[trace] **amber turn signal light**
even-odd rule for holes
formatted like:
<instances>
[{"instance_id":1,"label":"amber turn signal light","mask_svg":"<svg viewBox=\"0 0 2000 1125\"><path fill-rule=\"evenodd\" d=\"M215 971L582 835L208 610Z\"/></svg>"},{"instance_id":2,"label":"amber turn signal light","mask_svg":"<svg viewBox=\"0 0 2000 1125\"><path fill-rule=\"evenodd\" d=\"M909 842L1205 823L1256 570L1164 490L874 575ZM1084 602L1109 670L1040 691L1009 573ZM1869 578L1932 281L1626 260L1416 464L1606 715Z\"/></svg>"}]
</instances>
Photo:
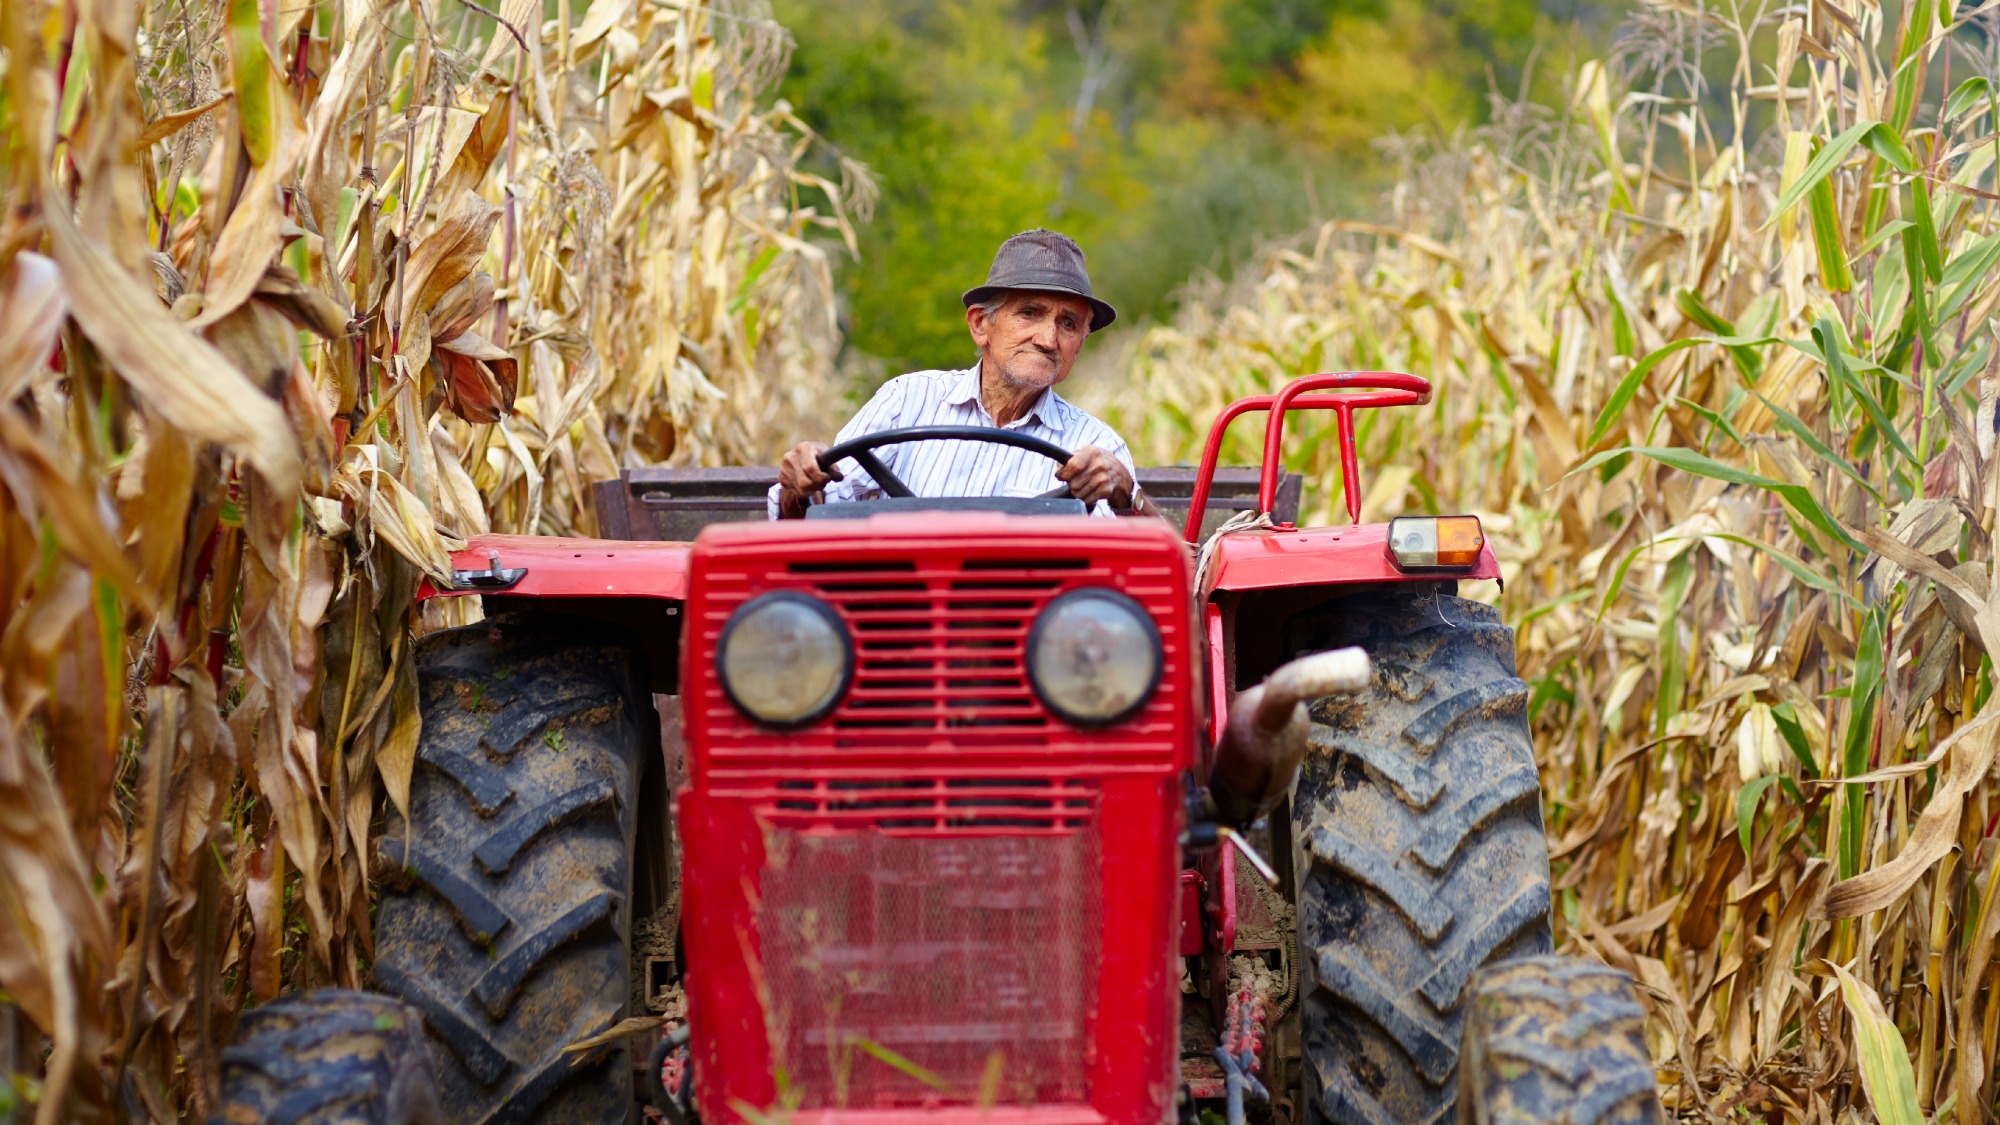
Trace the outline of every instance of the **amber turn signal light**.
<instances>
[{"instance_id":1,"label":"amber turn signal light","mask_svg":"<svg viewBox=\"0 0 2000 1125\"><path fill-rule=\"evenodd\" d=\"M1447 516L1443 517L1401 517L1390 520L1388 543L1391 555L1398 566L1406 569L1427 568L1469 568L1477 563L1484 540L1480 524L1476 516Z\"/></svg>"}]
</instances>

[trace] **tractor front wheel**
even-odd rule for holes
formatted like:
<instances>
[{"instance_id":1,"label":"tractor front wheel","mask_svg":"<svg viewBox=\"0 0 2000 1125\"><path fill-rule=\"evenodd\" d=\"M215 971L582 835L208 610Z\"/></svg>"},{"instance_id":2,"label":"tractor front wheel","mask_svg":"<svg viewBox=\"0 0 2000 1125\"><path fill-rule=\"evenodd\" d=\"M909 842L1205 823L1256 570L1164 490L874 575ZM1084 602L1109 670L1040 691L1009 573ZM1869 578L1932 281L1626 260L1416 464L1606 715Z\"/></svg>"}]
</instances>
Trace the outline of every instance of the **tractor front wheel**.
<instances>
[{"instance_id":1,"label":"tractor front wheel","mask_svg":"<svg viewBox=\"0 0 2000 1125\"><path fill-rule=\"evenodd\" d=\"M376 933L376 984L423 1013L448 1119L466 1124L623 1125L632 1104L632 1069L623 1041L567 1050L617 1024L627 1000L635 803L645 731L641 684L629 649L555 623L504 619L432 634L418 645L422 730L407 819L392 813L377 847L377 870L383 882Z\"/></svg>"},{"instance_id":2,"label":"tractor front wheel","mask_svg":"<svg viewBox=\"0 0 2000 1125\"><path fill-rule=\"evenodd\" d=\"M1293 812L1299 948L1306 986L1302 1004L1303 1091L1309 1120L1351 1125L1439 1125L1453 1116L1466 984L1488 962L1550 951L1550 877L1537 771L1525 716L1526 686L1515 675L1514 636L1491 607L1426 589L1346 597L1294 626L1293 646L1298 652L1360 644L1373 660L1372 685L1360 694L1325 697L1311 704L1311 750L1295 790Z\"/></svg>"},{"instance_id":3,"label":"tractor front wheel","mask_svg":"<svg viewBox=\"0 0 2000 1125\"><path fill-rule=\"evenodd\" d=\"M328 989L278 998L245 1013L235 1041L222 1052L216 1125L443 1125L436 1087L417 1015L395 999L371 993Z\"/></svg>"},{"instance_id":4,"label":"tractor front wheel","mask_svg":"<svg viewBox=\"0 0 2000 1125\"><path fill-rule=\"evenodd\" d=\"M1654 1070L1644 1037L1645 1013L1627 976L1607 966L1571 957L1546 956L1512 961L1486 969L1473 984L1460 1059L1459 1125L1661 1125L1663 1115Z\"/></svg>"}]
</instances>

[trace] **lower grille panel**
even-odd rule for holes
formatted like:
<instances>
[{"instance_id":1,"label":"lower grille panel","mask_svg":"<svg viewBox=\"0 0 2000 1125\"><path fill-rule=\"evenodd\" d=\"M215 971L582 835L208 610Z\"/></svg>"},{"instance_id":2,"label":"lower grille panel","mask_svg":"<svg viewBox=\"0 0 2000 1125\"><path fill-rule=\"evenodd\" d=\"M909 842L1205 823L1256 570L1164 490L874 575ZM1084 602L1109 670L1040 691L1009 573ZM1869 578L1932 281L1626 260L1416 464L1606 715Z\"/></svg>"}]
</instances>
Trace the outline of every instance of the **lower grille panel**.
<instances>
[{"instance_id":1,"label":"lower grille panel","mask_svg":"<svg viewBox=\"0 0 2000 1125\"><path fill-rule=\"evenodd\" d=\"M780 1088L799 1109L1078 1104L1089 1101L1088 1017L1096 994L1102 908L1096 819L1079 828L1018 835L806 831L774 824L766 829L768 864L762 876L759 926L768 995L765 1011Z\"/></svg>"}]
</instances>

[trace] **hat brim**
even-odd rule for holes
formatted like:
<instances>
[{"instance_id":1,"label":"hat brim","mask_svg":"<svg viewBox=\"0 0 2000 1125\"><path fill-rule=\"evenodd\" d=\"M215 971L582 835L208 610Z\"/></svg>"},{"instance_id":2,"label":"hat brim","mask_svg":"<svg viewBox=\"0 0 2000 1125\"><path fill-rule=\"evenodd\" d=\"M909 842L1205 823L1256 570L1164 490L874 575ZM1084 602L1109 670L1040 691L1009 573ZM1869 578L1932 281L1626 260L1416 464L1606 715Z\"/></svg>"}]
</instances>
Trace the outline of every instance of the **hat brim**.
<instances>
[{"instance_id":1,"label":"hat brim","mask_svg":"<svg viewBox=\"0 0 2000 1125\"><path fill-rule=\"evenodd\" d=\"M1092 333L1108 326L1116 320L1116 310L1108 303L1091 295L1066 286L1055 284L1039 284L1035 285L986 285L973 288L963 293L963 305L968 308L987 301L996 296L1013 291L1054 293L1078 298L1087 302L1093 311L1090 329Z\"/></svg>"}]
</instances>

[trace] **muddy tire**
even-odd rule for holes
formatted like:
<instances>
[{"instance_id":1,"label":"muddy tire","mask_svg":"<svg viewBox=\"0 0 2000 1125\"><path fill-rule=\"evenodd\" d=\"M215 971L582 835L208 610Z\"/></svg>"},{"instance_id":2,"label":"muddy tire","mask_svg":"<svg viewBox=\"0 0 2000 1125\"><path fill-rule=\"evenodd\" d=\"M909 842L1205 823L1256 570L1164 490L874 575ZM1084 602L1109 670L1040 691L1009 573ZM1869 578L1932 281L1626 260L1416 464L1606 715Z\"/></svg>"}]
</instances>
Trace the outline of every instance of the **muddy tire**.
<instances>
[{"instance_id":1,"label":"muddy tire","mask_svg":"<svg viewBox=\"0 0 2000 1125\"><path fill-rule=\"evenodd\" d=\"M571 1056L563 1048L604 1031L620 1019L627 1001L634 809L644 735L632 654L623 647L544 623L489 623L433 634L417 647L423 728L411 789L409 822L391 812L376 849L376 870L383 883L376 933L376 984L419 1010L428 1029L444 1110L454 1124L623 1125L632 1101L631 1064L623 1041Z\"/></svg>"},{"instance_id":2,"label":"muddy tire","mask_svg":"<svg viewBox=\"0 0 2000 1125\"><path fill-rule=\"evenodd\" d=\"M1515 960L1485 970L1472 985L1460 1062L1459 1125L1662 1125L1663 1110L1657 1094L1656 1077L1644 1039L1645 1014L1627 977L1606 966L1574 958L1549 956Z\"/></svg>"},{"instance_id":3,"label":"muddy tire","mask_svg":"<svg viewBox=\"0 0 2000 1125\"><path fill-rule=\"evenodd\" d=\"M323 990L277 999L244 1014L236 1041L222 1052L216 1125L442 1125L436 1085L424 1044L421 1019L405 1005L389 997L364 992Z\"/></svg>"},{"instance_id":4,"label":"muddy tire","mask_svg":"<svg viewBox=\"0 0 2000 1125\"><path fill-rule=\"evenodd\" d=\"M1312 704L1312 748L1293 797L1300 961L1306 967L1301 1014L1304 1098L1309 1120L1353 1125L1432 1125L1452 1119L1465 986L1483 965L1510 957L1547 953L1551 947L1549 866L1539 801L1539 781L1525 715L1526 687L1515 675L1513 635L1490 606L1427 591L1345 598L1306 623L1291 647L1301 651L1360 644L1375 663L1371 688L1359 694L1324 698Z\"/></svg>"}]
</instances>

